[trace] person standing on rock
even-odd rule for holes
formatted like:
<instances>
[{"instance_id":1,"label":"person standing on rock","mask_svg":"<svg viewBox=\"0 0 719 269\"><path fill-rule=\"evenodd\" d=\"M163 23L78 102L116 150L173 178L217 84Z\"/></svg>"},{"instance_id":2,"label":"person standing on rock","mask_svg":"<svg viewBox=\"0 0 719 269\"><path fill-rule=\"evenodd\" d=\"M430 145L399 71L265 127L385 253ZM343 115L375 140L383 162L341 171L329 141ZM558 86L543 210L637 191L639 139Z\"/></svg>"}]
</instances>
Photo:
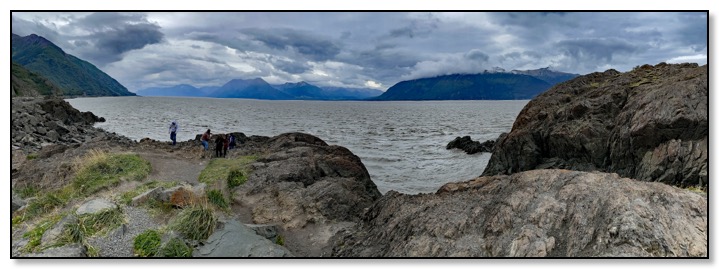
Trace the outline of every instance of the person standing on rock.
<instances>
[{"instance_id":1,"label":"person standing on rock","mask_svg":"<svg viewBox=\"0 0 719 269\"><path fill-rule=\"evenodd\" d=\"M236 145L236 143L235 138L233 134L230 134L228 141L229 139L229 149L233 149Z\"/></svg>"},{"instance_id":2,"label":"person standing on rock","mask_svg":"<svg viewBox=\"0 0 719 269\"><path fill-rule=\"evenodd\" d=\"M209 129L202 135L201 140L201 141L205 151L207 151L209 148L209 142L211 134L211 130Z\"/></svg>"},{"instance_id":3,"label":"person standing on rock","mask_svg":"<svg viewBox=\"0 0 719 269\"><path fill-rule=\"evenodd\" d=\"M176 135L179 128L178 124L174 121L173 121L169 127L170 137L171 141L172 139L172 144L173 146L176 145Z\"/></svg>"},{"instance_id":4,"label":"person standing on rock","mask_svg":"<svg viewBox=\"0 0 719 269\"><path fill-rule=\"evenodd\" d=\"M223 135L219 134L221 135L217 135L215 139L215 157L220 157L223 155L224 143L225 140Z\"/></svg>"}]
</instances>

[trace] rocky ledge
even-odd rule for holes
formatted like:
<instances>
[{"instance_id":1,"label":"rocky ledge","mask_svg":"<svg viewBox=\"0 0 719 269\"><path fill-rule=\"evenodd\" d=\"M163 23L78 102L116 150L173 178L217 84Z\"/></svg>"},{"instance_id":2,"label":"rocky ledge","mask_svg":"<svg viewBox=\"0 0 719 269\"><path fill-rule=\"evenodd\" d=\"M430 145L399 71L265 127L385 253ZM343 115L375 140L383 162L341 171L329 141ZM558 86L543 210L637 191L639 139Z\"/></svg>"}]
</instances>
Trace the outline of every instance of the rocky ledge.
<instances>
[{"instance_id":1,"label":"rocky ledge","mask_svg":"<svg viewBox=\"0 0 719 269\"><path fill-rule=\"evenodd\" d=\"M622 176L645 181L654 181L681 186L708 186L708 67L694 64L669 64L661 63L655 66L645 65L626 73L621 73L613 70L585 75L556 86L529 102L518 116L510 133L498 140L490 160L483 175L510 174L534 169L551 168L561 168L573 170L615 172Z\"/></svg>"},{"instance_id":2,"label":"rocky ledge","mask_svg":"<svg viewBox=\"0 0 719 269\"><path fill-rule=\"evenodd\" d=\"M638 181L620 177L616 174L583 172L564 170L535 170L513 174L482 177L466 182L446 184L435 194L406 195L391 191L375 203L365 216L362 224L342 231L332 239L331 255L343 257L707 257L708 232L707 197L703 194L659 183Z\"/></svg>"}]
</instances>

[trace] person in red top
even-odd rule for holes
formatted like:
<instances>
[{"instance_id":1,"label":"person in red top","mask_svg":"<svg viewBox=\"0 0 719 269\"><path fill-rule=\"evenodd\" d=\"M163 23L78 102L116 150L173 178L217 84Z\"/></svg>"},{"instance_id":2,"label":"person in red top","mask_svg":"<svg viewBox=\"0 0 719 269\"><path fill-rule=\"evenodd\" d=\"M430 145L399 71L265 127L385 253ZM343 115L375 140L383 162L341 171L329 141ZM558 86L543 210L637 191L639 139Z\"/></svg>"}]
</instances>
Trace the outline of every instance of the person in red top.
<instances>
[{"instance_id":1,"label":"person in red top","mask_svg":"<svg viewBox=\"0 0 719 269\"><path fill-rule=\"evenodd\" d=\"M211 136L211 132L209 128L202 136L201 139L201 141L205 151L208 150L209 146L209 141Z\"/></svg>"}]
</instances>

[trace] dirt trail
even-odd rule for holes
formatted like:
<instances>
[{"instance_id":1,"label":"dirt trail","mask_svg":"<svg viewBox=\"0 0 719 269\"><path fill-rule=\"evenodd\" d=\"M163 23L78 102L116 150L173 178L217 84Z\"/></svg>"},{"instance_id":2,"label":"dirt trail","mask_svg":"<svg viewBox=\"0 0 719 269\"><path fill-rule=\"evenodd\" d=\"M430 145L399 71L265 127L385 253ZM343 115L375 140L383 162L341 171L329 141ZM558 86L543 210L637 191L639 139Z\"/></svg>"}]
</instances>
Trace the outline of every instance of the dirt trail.
<instances>
[{"instance_id":1,"label":"dirt trail","mask_svg":"<svg viewBox=\"0 0 719 269\"><path fill-rule=\"evenodd\" d=\"M198 178L202 170L206 167L208 160L206 159L191 159L179 157L169 153L158 151L142 151L137 153L143 158L147 160L151 163L152 169L148 179L152 179L160 181L166 181L187 182L193 184L198 184Z\"/></svg>"}]
</instances>

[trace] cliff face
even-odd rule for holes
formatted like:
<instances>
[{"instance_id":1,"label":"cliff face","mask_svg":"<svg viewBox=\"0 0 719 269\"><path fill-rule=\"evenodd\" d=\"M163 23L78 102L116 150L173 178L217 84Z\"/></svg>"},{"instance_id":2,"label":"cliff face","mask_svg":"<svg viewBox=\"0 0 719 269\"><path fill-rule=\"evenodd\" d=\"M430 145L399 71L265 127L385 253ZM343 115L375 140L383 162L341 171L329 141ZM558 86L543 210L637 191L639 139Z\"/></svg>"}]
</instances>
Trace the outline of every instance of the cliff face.
<instances>
[{"instance_id":1,"label":"cliff face","mask_svg":"<svg viewBox=\"0 0 719 269\"><path fill-rule=\"evenodd\" d=\"M655 66L645 65L625 74L612 70L582 76L554 87L528 103L517 118L511 132L497 141L490 162L482 175L510 174L522 171L545 168L563 168L575 170L615 172L623 176L645 181L656 181L674 185L707 185L708 129L708 67L694 64L680 64L672 65L663 63Z\"/></svg>"},{"instance_id":2,"label":"cliff face","mask_svg":"<svg viewBox=\"0 0 719 269\"><path fill-rule=\"evenodd\" d=\"M583 172L564 170L535 170L515 174L481 177L471 181L444 185L436 194L406 195L391 191L375 203L360 226L339 232L332 240L331 255L343 257L676 257L707 257L707 195L653 182L639 182L613 174Z\"/></svg>"}]
</instances>

